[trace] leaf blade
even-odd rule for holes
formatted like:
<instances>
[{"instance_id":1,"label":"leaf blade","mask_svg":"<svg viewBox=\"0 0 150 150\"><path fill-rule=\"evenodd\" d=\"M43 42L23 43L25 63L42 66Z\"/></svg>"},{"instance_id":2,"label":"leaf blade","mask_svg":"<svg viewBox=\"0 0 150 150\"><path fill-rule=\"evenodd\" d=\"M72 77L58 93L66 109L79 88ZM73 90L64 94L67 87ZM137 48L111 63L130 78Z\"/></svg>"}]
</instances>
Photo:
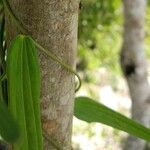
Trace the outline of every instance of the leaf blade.
<instances>
[{"instance_id":1,"label":"leaf blade","mask_svg":"<svg viewBox=\"0 0 150 150\"><path fill-rule=\"evenodd\" d=\"M22 69L23 67L23 74L22 72L23 78L23 97L25 112L26 124L27 134L29 149L34 150L38 150L37 136L35 120L34 108L32 96L31 89L32 89L31 86L30 76L29 72L29 68L27 52L28 50L26 44L26 38L25 36L23 43L24 47L23 45L23 64Z\"/></svg>"},{"instance_id":2,"label":"leaf blade","mask_svg":"<svg viewBox=\"0 0 150 150\"><path fill-rule=\"evenodd\" d=\"M28 63L30 78L31 86L31 90L33 102L34 108L34 112L36 124L37 137L38 143L38 148L41 150L43 147L43 140L42 133L41 122L40 105L40 86L41 88L40 82L41 84L40 69L38 60L38 56L37 52L38 52L35 46L31 37L27 36L25 40L27 48L27 53Z\"/></svg>"},{"instance_id":3,"label":"leaf blade","mask_svg":"<svg viewBox=\"0 0 150 150\"><path fill-rule=\"evenodd\" d=\"M19 123L21 127L21 137L19 141L13 145L15 150L31 150L29 149L36 150L42 150L43 148L42 135L42 131L40 115L40 72L38 60L37 51L34 44L29 36L20 35L15 38L16 39L12 43L8 52L7 63L7 70L8 84L9 106L10 110L13 114Z\"/></svg>"},{"instance_id":4,"label":"leaf blade","mask_svg":"<svg viewBox=\"0 0 150 150\"><path fill-rule=\"evenodd\" d=\"M0 100L0 134L3 138L5 140L8 142L13 143L17 141L20 135L20 134L19 130L20 132L18 125L16 121L9 111L5 104Z\"/></svg>"},{"instance_id":5,"label":"leaf blade","mask_svg":"<svg viewBox=\"0 0 150 150\"><path fill-rule=\"evenodd\" d=\"M19 139L18 142L13 145L15 149L16 150L21 150L19 149L25 150L23 149L27 150L28 148L27 131L26 126L25 111L23 97L23 78L22 74L23 70L22 71L23 59L23 46L24 36L22 35L18 35L11 43L11 44L8 50L7 63L6 61L7 65L6 69L8 84L8 106L13 115L16 119L19 124L21 134Z\"/></svg>"},{"instance_id":6,"label":"leaf blade","mask_svg":"<svg viewBox=\"0 0 150 150\"><path fill-rule=\"evenodd\" d=\"M75 104L74 115L81 120L83 120L89 122L96 122L101 123L123 131L135 136L143 139L147 141L150 141L150 129L147 128L142 125L141 124L134 121L113 110L87 97L77 97L75 100Z\"/></svg>"}]
</instances>

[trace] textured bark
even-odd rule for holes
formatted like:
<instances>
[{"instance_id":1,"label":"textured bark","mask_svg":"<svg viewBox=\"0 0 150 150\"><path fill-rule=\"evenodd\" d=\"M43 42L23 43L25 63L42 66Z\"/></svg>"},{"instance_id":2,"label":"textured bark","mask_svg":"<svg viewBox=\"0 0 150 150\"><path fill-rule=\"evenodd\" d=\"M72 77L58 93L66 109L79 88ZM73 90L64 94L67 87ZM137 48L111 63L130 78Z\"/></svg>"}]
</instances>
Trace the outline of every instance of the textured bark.
<instances>
[{"instance_id":1,"label":"textured bark","mask_svg":"<svg viewBox=\"0 0 150 150\"><path fill-rule=\"evenodd\" d=\"M78 16L79 0L16 0L9 0L12 9L16 15L20 20L24 26L29 32L32 36L35 39L44 47L51 51L65 62L75 68L75 52L77 44L77 36ZM51 60L44 54L40 52L39 57L41 66L42 78L41 106L42 112L42 123L43 127L48 134L55 139L61 144L61 148L67 150L71 149L71 144L72 122L73 113L74 87L74 75L72 74L55 62ZM13 21L7 16L6 20L7 28L7 38L9 42L19 31ZM45 139L44 142L44 150L51 150L55 149L50 142Z\"/></svg>"},{"instance_id":2,"label":"textured bark","mask_svg":"<svg viewBox=\"0 0 150 150\"><path fill-rule=\"evenodd\" d=\"M123 44L121 54L121 65L128 84L131 97L132 101L132 118L142 123L147 126L149 126L150 122L150 87L147 78L147 64L144 54L144 21L145 11L146 1L144 0L123 0L125 20L124 27ZM142 140L133 137L129 137L126 145L124 149L127 150L143 150L145 146L145 142Z\"/></svg>"}]
</instances>

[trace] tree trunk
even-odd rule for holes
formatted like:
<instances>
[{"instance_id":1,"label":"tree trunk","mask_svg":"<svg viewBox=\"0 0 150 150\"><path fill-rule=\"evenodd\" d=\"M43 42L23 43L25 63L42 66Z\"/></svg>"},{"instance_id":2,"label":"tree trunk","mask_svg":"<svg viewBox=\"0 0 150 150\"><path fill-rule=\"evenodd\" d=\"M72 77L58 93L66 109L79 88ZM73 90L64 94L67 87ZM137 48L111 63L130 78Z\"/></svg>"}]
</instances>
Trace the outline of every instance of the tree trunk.
<instances>
[{"instance_id":1,"label":"tree trunk","mask_svg":"<svg viewBox=\"0 0 150 150\"><path fill-rule=\"evenodd\" d=\"M132 101L132 118L142 123L147 126L149 126L150 122L150 87L147 78L147 67L146 60L144 54L144 20L145 12L146 0L123 0L124 10L124 18L125 20L124 27L123 44L121 54L121 63L122 69L127 80L128 85ZM143 150L145 146L145 142L144 141L130 136L124 149L127 150Z\"/></svg>"},{"instance_id":2,"label":"tree trunk","mask_svg":"<svg viewBox=\"0 0 150 150\"><path fill-rule=\"evenodd\" d=\"M77 37L78 15L79 1L77 0L29 0L9 0L10 5L14 13L19 19L32 36L35 39L44 47L53 53L60 58L66 63L75 68L75 51L77 47ZM42 124L45 131L52 137L58 141L62 149L67 150L71 150L71 141L72 127L74 92L75 90L74 85L74 75L69 72L54 61L49 59L46 55L41 52L40 51L39 58L41 66L42 78L41 106L42 112ZM7 38L9 42L19 31L19 30L7 14L6 20ZM44 150L52 150L56 148L50 142L44 139Z\"/></svg>"}]
</instances>

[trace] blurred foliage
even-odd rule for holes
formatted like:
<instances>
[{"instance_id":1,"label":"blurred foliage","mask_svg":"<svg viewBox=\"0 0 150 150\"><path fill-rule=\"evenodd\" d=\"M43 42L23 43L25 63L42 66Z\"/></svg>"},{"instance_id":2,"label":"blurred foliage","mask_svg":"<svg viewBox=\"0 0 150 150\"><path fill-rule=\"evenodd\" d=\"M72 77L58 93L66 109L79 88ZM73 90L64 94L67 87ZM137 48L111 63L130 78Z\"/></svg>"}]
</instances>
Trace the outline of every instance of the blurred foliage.
<instances>
[{"instance_id":1,"label":"blurred foliage","mask_svg":"<svg viewBox=\"0 0 150 150\"><path fill-rule=\"evenodd\" d=\"M120 74L119 63L119 51L121 43L122 21L122 13L121 4L120 0L85 0L82 2L82 6L80 11L79 24L79 35L78 54L78 58L77 69L82 71L89 70L89 71L99 67L104 67L116 74ZM86 75L85 81L92 81Z\"/></svg>"},{"instance_id":2,"label":"blurred foliage","mask_svg":"<svg viewBox=\"0 0 150 150\"><path fill-rule=\"evenodd\" d=\"M119 60L120 48L121 50L123 23L123 14L121 2L120 0L85 0L83 1L81 0L81 4L82 2L79 18L79 37L78 52L77 69L82 72L84 81L89 83L93 83L97 82L95 79L94 73L90 72L98 68L105 68L111 75L111 79L116 78L116 76L120 76L121 74L120 64ZM150 29L149 31L150 21L149 19L150 15L150 3L148 0L148 6L146 12L146 24L145 28L146 32L145 41L145 52L147 57L150 58L150 52L149 48L150 42ZM115 85L115 81L114 80L110 81L114 85Z\"/></svg>"},{"instance_id":3,"label":"blurred foliage","mask_svg":"<svg viewBox=\"0 0 150 150\"><path fill-rule=\"evenodd\" d=\"M97 29L101 28L101 25L105 25L109 26L112 22L117 17L118 9L120 6L120 0L85 0L83 1L81 0L81 7L80 18L79 23L80 21L79 28L79 37L81 38L83 35L84 39L87 37L91 37L91 32L93 32L97 27Z\"/></svg>"}]
</instances>

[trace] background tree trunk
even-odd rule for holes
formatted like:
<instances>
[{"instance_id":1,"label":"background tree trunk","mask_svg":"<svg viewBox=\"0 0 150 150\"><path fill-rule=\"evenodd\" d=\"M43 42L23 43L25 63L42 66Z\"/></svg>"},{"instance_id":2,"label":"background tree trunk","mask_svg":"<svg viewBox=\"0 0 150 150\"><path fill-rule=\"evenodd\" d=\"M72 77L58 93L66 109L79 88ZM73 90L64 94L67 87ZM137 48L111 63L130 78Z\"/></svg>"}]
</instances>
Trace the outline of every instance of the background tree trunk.
<instances>
[{"instance_id":1,"label":"background tree trunk","mask_svg":"<svg viewBox=\"0 0 150 150\"><path fill-rule=\"evenodd\" d=\"M24 26L29 32L32 36L35 39L44 47L51 51L65 62L75 68L75 51L77 47L77 36L78 16L79 0L29 0L9 0L10 5L12 9L15 14L20 20ZM41 106L42 110L42 124L47 133L55 139L60 143L62 148L66 150L70 150L71 148L72 119L73 115L73 110L74 90L75 92L74 83L74 75L72 74L55 62L51 60L44 54L40 52L40 60L42 76L42 87L41 98L42 102ZM19 31L19 30L9 16L6 17L7 40L10 41ZM50 142L49 143L45 138L44 143L44 150L51 150L55 149Z\"/></svg>"},{"instance_id":2,"label":"background tree trunk","mask_svg":"<svg viewBox=\"0 0 150 150\"><path fill-rule=\"evenodd\" d=\"M148 126L149 126L150 122L150 87L147 78L147 67L146 60L144 54L144 20L145 12L146 0L123 0L125 20L124 27L124 34L123 39L124 37L123 44L121 54L121 65L128 84L131 97L132 101L132 115L133 119L134 119ZM143 150L145 147L145 142L142 140L133 137L129 137L126 145L124 149L127 150Z\"/></svg>"}]
</instances>

